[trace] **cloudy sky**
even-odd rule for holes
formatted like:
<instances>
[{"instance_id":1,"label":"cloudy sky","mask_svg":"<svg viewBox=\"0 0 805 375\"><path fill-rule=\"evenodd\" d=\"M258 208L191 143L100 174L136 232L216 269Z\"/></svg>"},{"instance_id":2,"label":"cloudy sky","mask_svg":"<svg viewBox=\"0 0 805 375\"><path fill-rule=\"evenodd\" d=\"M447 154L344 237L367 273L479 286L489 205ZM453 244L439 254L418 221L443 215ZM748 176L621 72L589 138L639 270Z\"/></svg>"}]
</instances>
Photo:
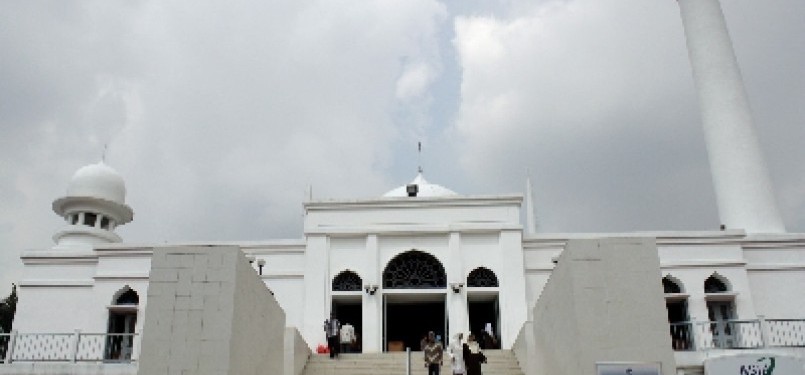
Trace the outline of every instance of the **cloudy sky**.
<instances>
[{"instance_id":1,"label":"cloudy sky","mask_svg":"<svg viewBox=\"0 0 805 375\"><path fill-rule=\"evenodd\" d=\"M20 278L19 252L52 246L51 236L63 223L51 210L51 201L63 195L75 169L99 161L108 143L107 162L125 177L135 220L118 230L127 242L146 243L216 240L258 240L301 237L302 203L312 191L313 199L346 199L375 197L414 178L418 163L417 142L423 142L421 161L427 179L463 194L523 193L527 174L532 177L539 228L545 232L597 232L716 229L719 223L678 7L674 0L401 0L395 1L279 0L223 2L105 1L5 2L0 13L0 297ZM805 16L803 0L722 0L783 218L790 232L805 232Z\"/></svg>"}]
</instances>

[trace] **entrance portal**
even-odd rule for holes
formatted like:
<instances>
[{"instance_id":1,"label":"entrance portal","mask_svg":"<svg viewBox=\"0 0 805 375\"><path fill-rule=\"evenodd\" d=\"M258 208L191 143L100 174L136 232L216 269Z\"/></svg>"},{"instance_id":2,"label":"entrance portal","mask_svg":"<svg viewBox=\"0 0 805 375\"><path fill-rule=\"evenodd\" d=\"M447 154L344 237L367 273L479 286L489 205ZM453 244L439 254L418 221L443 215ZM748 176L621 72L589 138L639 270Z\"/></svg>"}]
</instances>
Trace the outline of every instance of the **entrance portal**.
<instances>
[{"instance_id":1,"label":"entrance portal","mask_svg":"<svg viewBox=\"0 0 805 375\"><path fill-rule=\"evenodd\" d=\"M476 337L480 344L486 349L498 349L500 340L500 325L498 296L497 293L482 293L477 294L468 294L468 310L470 330ZM494 340L483 340L484 335L482 333L485 329L487 324L491 324L494 336Z\"/></svg>"},{"instance_id":2,"label":"entrance portal","mask_svg":"<svg viewBox=\"0 0 805 375\"><path fill-rule=\"evenodd\" d=\"M447 330L447 321L445 311L445 294L412 295L385 295L385 316L384 345L386 351L404 351L407 346L413 351L420 351L420 341L431 330L440 338L445 346L445 334Z\"/></svg>"},{"instance_id":3,"label":"entrance portal","mask_svg":"<svg viewBox=\"0 0 805 375\"><path fill-rule=\"evenodd\" d=\"M335 313L335 315L342 325L348 323L352 325L355 329L355 333L357 338L356 342L351 346L351 352L362 352L362 334L363 330L362 321L362 310L361 297L359 294L356 298L345 298L348 296L338 296L342 298L333 298L331 311Z\"/></svg>"}]
</instances>

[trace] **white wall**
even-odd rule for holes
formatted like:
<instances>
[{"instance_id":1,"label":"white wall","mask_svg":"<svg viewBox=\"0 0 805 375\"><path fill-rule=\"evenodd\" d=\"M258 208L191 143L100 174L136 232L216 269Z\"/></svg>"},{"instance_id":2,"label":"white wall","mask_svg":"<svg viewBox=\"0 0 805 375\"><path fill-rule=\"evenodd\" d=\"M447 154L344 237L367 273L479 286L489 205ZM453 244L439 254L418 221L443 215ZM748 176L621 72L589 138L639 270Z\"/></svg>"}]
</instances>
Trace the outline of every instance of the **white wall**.
<instances>
[{"instance_id":1,"label":"white wall","mask_svg":"<svg viewBox=\"0 0 805 375\"><path fill-rule=\"evenodd\" d=\"M662 289L658 281L659 264L653 239L648 238L622 239L570 240L535 308L532 333L534 345L527 349L537 363L536 374L567 375L594 375L596 362L661 362L664 375L674 374L676 370L668 329ZM518 343L529 342L521 338Z\"/></svg>"},{"instance_id":2,"label":"white wall","mask_svg":"<svg viewBox=\"0 0 805 375\"><path fill-rule=\"evenodd\" d=\"M285 314L251 267L238 247L206 246L200 247L155 248L148 295L151 302L146 310L142 341L143 347L138 373L147 375L180 373L207 374L284 374L284 357Z\"/></svg>"}]
</instances>

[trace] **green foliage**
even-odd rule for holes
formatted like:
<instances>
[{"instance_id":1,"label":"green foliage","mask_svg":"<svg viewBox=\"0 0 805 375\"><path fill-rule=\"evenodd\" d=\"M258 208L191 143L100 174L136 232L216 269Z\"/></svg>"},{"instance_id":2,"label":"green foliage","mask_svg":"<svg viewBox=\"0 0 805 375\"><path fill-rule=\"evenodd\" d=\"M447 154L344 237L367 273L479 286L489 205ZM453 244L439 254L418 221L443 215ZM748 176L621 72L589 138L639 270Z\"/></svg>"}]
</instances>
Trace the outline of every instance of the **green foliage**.
<instances>
[{"instance_id":1,"label":"green foliage","mask_svg":"<svg viewBox=\"0 0 805 375\"><path fill-rule=\"evenodd\" d=\"M0 302L0 328L4 332L10 332L12 328L13 321L16 309L17 300L16 285L12 283L12 290L9 296L4 299Z\"/></svg>"}]
</instances>

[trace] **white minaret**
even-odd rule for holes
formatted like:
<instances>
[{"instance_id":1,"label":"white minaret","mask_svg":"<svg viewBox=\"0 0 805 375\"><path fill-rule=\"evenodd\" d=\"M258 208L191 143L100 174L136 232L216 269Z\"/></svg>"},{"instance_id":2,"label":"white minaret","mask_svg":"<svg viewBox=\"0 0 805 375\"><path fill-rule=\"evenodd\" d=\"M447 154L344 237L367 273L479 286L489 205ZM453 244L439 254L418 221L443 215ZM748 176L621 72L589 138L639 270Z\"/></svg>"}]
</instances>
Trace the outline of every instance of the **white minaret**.
<instances>
[{"instance_id":1,"label":"white minaret","mask_svg":"<svg viewBox=\"0 0 805 375\"><path fill-rule=\"evenodd\" d=\"M730 229L743 229L750 233L783 233L785 229L777 208L769 177L756 136L748 100L719 1L715 0L678 0L685 32L687 45L699 98L702 119L721 224Z\"/></svg>"},{"instance_id":2,"label":"white minaret","mask_svg":"<svg viewBox=\"0 0 805 375\"><path fill-rule=\"evenodd\" d=\"M102 243L121 242L121 238L113 231L117 227L133 220L133 211L125 202L126 189L123 178L113 169L102 162L81 168L74 174L68 187L66 196L59 198L53 202L53 210L65 219L66 225L53 236L57 249L88 250L92 249L93 244Z\"/></svg>"}]
</instances>

